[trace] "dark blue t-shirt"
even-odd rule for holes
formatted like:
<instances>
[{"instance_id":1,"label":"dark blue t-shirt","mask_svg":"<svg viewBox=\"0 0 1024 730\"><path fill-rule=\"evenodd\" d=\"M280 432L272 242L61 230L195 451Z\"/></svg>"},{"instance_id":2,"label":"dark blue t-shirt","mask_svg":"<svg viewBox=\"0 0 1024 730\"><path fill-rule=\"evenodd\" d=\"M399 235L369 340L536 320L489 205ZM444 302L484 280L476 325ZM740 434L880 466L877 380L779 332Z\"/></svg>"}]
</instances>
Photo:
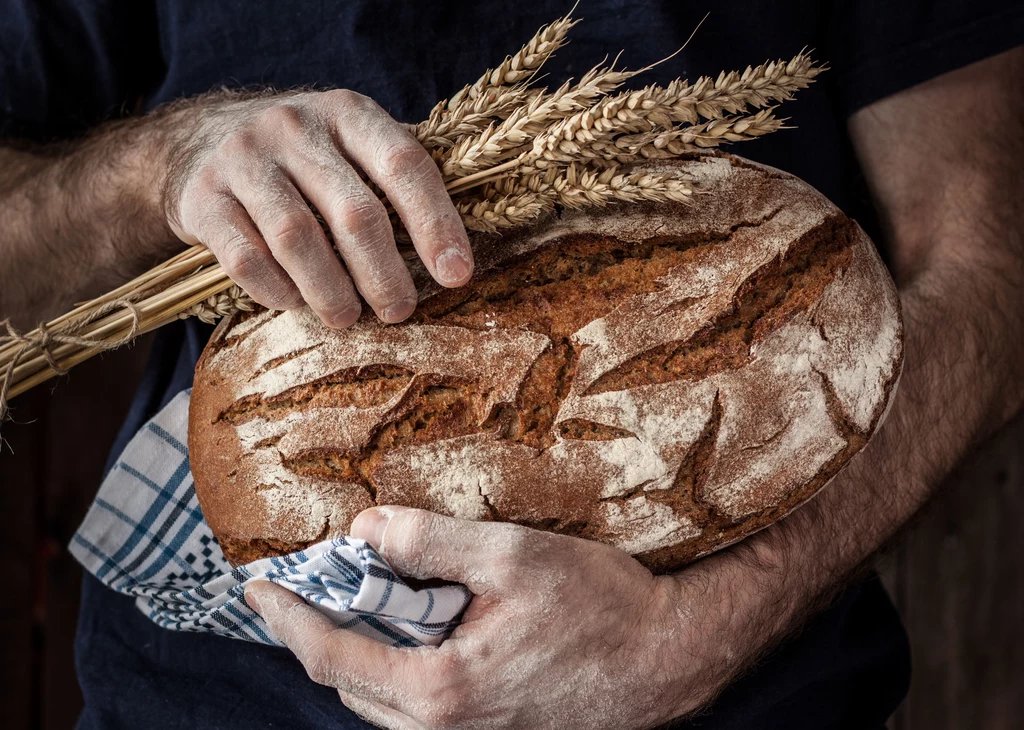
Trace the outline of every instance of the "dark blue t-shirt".
<instances>
[{"instance_id":1,"label":"dark blue t-shirt","mask_svg":"<svg viewBox=\"0 0 1024 730\"><path fill-rule=\"evenodd\" d=\"M108 119L223 86L347 87L371 96L400 121L423 120L430 107L515 50L540 26L567 11L570 1L526 3L376 0L289 3L270 0L0 0L0 134L42 141L67 138ZM795 127L738 148L739 153L802 176L872 231L873 218L845 132L846 117L864 105L919 82L1019 44L1024 36L1024 12L1018 3L996 0L926 1L853 0L781 2L734 0L717 4L686 51L636 81L642 83L706 74L791 56L807 45L832 69L784 109ZM132 603L85 577L77 649L78 672L86 702L80 728L368 728L343 706L332 690L312 684L290 652L212 636L169 632L149 622ZM707 714L684 725L695 728L880 728L906 692L910 668L906 639L897 616L876 579L849 589L837 603L730 689ZM580 73L619 48L628 67L643 66L676 51L703 16L708 6L671 0L583 0L576 14L586 20L572 31L572 42L545 69L555 80ZM211 329L192 321L169 326L158 338L147 374L114 451L115 455L145 419L191 382L193 367Z\"/></svg>"}]
</instances>

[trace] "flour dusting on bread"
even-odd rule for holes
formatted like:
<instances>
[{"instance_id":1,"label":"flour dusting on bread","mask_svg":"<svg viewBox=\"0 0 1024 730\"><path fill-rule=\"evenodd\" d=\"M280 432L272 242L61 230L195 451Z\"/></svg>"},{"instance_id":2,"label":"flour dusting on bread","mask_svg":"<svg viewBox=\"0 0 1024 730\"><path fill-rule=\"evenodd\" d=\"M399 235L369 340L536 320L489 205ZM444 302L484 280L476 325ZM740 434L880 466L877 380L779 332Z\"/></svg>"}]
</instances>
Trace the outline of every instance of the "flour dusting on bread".
<instances>
[{"instance_id":1,"label":"flour dusting on bread","mask_svg":"<svg viewBox=\"0 0 1024 730\"><path fill-rule=\"evenodd\" d=\"M654 570L669 570L765 526L810 498L866 443L889 403L902 360L902 326L894 286L864 232L809 186L786 173L716 153L646 165L660 172L674 171L695 181L700 191L691 205L639 205L566 213L509 234L474 238L477 267L473 280L460 290L441 289L414 266L422 299L416 313L402 325L386 326L367 315L347 331L328 330L309 310L241 315L221 325L197 368L190 427L193 472L204 513L229 558L237 562L290 550L345 530L358 511L374 504L403 503L473 520L503 520L607 542L635 555Z\"/></svg>"}]
</instances>

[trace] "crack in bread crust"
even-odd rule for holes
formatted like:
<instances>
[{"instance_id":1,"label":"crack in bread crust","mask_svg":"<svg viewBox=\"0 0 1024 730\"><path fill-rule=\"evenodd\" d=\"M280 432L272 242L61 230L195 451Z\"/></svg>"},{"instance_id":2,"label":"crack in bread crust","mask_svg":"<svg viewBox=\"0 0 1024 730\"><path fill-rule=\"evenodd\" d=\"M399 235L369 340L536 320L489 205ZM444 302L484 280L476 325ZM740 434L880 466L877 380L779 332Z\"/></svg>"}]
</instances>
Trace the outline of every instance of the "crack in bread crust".
<instances>
[{"instance_id":1,"label":"crack in bread crust","mask_svg":"<svg viewBox=\"0 0 1024 730\"><path fill-rule=\"evenodd\" d=\"M412 387L357 454L322 448L310 449L300 457L283 459L286 467L297 474L358 484L377 496L372 476L378 452L481 432L500 430L501 437L542 451L555 445L560 438L599 439L621 438L631 432L602 424L581 428L581 421L554 426L561 404L569 394L578 356L569 336L561 336L535 360L519 390L513 409L505 413L512 421L499 423L485 407L488 394L477 381L419 375L406 368L377 364L340 371L266 399L251 396L237 401L217 418L235 423L278 411L319 405L368 407L383 404L412 381ZM681 379L700 380L719 370L740 368L750 359L750 346L808 307L848 258L849 234L836 216L809 231L786 255L763 266L745 283L732 307L688 342L671 341L613 369L587 388L586 395ZM705 241L647 240L631 248L613 240L592 238L560 248L537 261L521 263L507 279L505 271L468 287L471 295L461 297L461 304L440 314L428 305L417 319L430 324L464 326L464 319L480 312L489 317L500 316L486 307L497 302L517 304L534 295L533 305L550 316L519 322L519 326L550 336L578 329L610 312L618 302L609 296L596 296L568 312L568 325L549 313L556 311L564 286L587 290L587 281L603 275L601 295L620 286L617 274L633 260L657 263L625 274L633 292L658 291L658 276L670 272L688 249L727 240L742 228L755 228L775 216L776 211L761 220L734 224L728 234ZM315 348L308 347L271 360L255 371L261 374ZM486 292L501 292L493 300ZM515 307L507 315L522 315Z\"/></svg>"},{"instance_id":2,"label":"crack in bread crust","mask_svg":"<svg viewBox=\"0 0 1024 730\"><path fill-rule=\"evenodd\" d=\"M851 253L866 244L856 224L811 194L799 209L786 202L749 203L751 213L720 225L713 196L706 205L708 222L691 230L669 218L664 206L636 225L652 234L625 237L579 226L580 213L551 224L571 228L537 246L521 248L513 237L498 266L482 263L471 283L461 289L432 291L402 328L429 336L423 345L373 345L373 325L366 325L367 353L358 366L331 367L349 334L321 333L305 314L247 314L219 327L197 369L195 426L197 492L229 560L286 553L321 539L325 529L343 534L358 505L397 502L478 519L503 520L620 545L655 571L669 570L764 526L808 499L864 444L871 431L854 426L849 400L863 374L834 354L857 346L832 309L819 311L819 303L832 285L867 286L847 271L864 273ZM754 426L736 389L748 370L771 380L777 366L811 409ZM467 365L501 333L530 333L521 347L508 340L519 375L503 377L504 360L474 374L432 359L429 341L457 342L441 332L465 333ZM270 501L308 490L302 507L268 512L258 503L240 508L235 493L257 483ZM773 453L790 449L816 449L800 480L779 481ZM754 502L732 485L728 460L734 455L767 472L765 487L747 487ZM879 352L880 380L869 412L880 414L894 383L893 354ZM799 187L785 174L726 158L758 185ZM293 343L274 344L262 330L299 329ZM213 469L215 441L238 464ZM891 305L891 282L878 281L878 299ZM255 387L270 377L287 385L267 393ZM240 350L251 353L243 372L231 373ZM249 385L242 396L230 397L240 375ZM211 482L227 479L231 487L219 498ZM271 479L254 476L267 467L278 470ZM528 342L535 354L522 360Z\"/></svg>"},{"instance_id":3,"label":"crack in bread crust","mask_svg":"<svg viewBox=\"0 0 1024 730\"><path fill-rule=\"evenodd\" d=\"M685 378L697 381L719 371L741 367L749 362L751 346L782 326L796 314L807 310L839 271L849 264L852 235L848 221L839 216L832 216L805 234L783 257L766 264L744 283L732 306L693 338L685 341L671 341L642 353L602 376L587 389L588 394L627 389L634 386Z\"/></svg>"}]
</instances>

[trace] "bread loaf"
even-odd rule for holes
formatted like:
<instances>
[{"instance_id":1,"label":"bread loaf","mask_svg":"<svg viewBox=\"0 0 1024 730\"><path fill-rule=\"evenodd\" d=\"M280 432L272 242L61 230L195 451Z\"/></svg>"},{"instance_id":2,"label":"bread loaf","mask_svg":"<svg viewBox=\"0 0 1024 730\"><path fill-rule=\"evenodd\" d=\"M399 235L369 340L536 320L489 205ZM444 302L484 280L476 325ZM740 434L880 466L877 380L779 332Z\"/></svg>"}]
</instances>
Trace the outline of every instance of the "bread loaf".
<instances>
[{"instance_id":1,"label":"bread loaf","mask_svg":"<svg viewBox=\"0 0 1024 730\"><path fill-rule=\"evenodd\" d=\"M466 287L442 290L416 269L422 299L413 317L399 325L383 325L369 313L347 331L328 330L308 309L236 315L220 324L197 367L190 414L190 462L201 507L226 556L236 564L297 549L345 531L359 511L377 504L403 504L472 520L501 520L614 544L656 571L668 571L765 527L810 498L868 441L890 401L902 363L902 327L896 289L866 234L820 194L791 175L727 155L703 153L681 161L649 163L650 168L689 177L699 191L691 205L620 205L553 216L512 234L475 237L476 274Z\"/></svg>"}]
</instances>

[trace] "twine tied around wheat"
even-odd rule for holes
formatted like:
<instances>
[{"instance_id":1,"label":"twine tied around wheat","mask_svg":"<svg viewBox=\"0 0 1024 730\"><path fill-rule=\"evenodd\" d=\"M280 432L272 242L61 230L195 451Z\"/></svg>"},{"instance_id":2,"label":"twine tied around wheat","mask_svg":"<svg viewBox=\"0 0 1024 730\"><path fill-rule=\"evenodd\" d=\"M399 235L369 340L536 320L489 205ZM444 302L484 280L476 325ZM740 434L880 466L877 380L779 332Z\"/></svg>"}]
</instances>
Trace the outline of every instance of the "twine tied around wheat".
<instances>
[{"instance_id":1,"label":"twine tied around wheat","mask_svg":"<svg viewBox=\"0 0 1024 730\"><path fill-rule=\"evenodd\" d=\"M631 170L633 162L674 158L694 150L754 139L782 128L784 120L774 115L778 104L788 100L826 68L813 62L805 49L792 58L698 79L693 84L678 78L664 86L650 85L634 90L620 90L625 82L653 66L631 71L598 64L574 82L568 80L552 91L532 85L542 65L566 42L568 31L579 22L569 15L541 28L522 49L432 109L426 120L410 128L434 159L468 230L488 233L523 225L556 208L570 209L624 202L690 202L695 192L694 182L670 173L661 174ZM22 335L6 321L0 338L0 423L6 414L9 399L100 352L118 348L144 333L184 317L195 316L208 322L255 306L204 246L193 246L124 285ZM416 256L400 219L392 213L391 219L403 256Z\"/></svg>"},{"instance_id":2,"label":"twine tied around wheat","mask_svg":"<svg viewBox=\"0 0 1024 730\"><path fill-rule=\"evenodd\" d=\"M47 366L55 376L65 375L68 371L54 355L54 345L66 345L85 349L96 348L103 350L114 349L134 340L139 333L140 315L135 303L125 296L104 304L86 316L65 324L58 325L51 329L46 323L42 323L34 330L26 334L19 333L8 319L0 321L0 326L7 332L0 335L0 352L10 347L13 351L0 378L0 423L7 416L7 402L17 366L32 353L43 357ZM80 333L91 323L109 313L119 309L126 311L130 316L130 326L123 335L107 339Z\"/></svg>"}]
</instances>

